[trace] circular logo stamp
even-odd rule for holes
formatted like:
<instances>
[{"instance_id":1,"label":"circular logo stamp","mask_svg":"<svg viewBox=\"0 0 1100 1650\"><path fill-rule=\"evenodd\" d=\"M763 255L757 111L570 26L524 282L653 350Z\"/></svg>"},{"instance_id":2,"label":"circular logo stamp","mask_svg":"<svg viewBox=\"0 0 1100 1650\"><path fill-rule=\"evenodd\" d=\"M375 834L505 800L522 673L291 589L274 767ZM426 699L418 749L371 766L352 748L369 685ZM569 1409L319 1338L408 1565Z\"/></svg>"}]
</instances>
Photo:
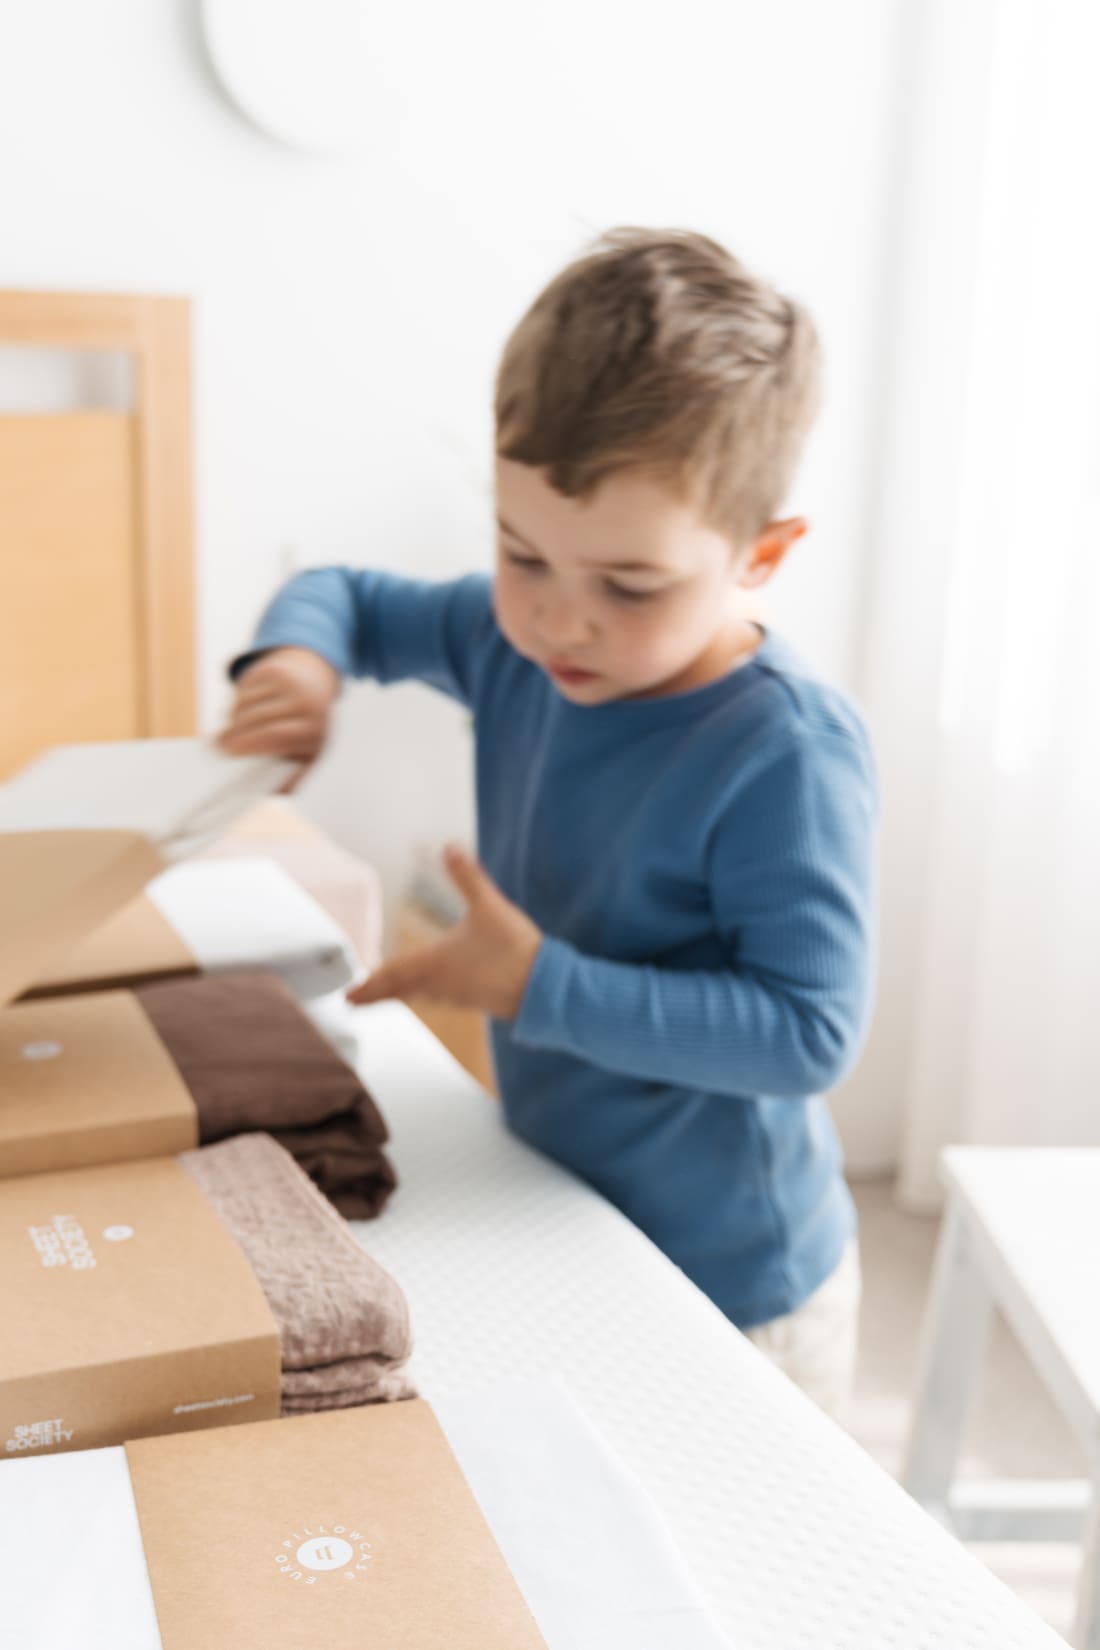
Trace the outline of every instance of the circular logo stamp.
<instances>
[{"instance_id":1,"label":"circular logo stamp","mask_svg":"<svg viewBox=\"0 0 1100 1650\"><path fill-rule=\"evenodd\" d=\"M296 1561L305 1568L314 1571L330 1571L342 1568L350 1562L355 1555L354 1548L344 1538L333 1536L318 1536L304 1542L297 1550Z\"/></svg>"},{"instance_id":2,"label":"circular logo stamp","mask_svg":"<svg viewBox=\"0 0 1100 1650\"><path fill-rule=\"evenodd\" d=\"M323 1576L330 1575L340 1582L353 1582L367 1573L372 1557L371 1544L359 1529L343 1524L306 1526L286 1537L280 1544L282 1550L276 1554L275 1561L280 1573L287 1579L310 1586L316 1585Z\"/></svg>"}]
</instances>

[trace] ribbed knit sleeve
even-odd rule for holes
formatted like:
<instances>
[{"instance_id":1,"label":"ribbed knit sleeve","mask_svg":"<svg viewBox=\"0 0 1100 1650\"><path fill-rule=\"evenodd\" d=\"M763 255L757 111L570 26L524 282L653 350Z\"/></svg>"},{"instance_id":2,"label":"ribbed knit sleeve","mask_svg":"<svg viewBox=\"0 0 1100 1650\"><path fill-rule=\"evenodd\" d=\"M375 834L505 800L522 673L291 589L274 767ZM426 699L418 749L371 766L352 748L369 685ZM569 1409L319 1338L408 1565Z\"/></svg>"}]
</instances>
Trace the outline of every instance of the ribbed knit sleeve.
<instances>
[{"instance_id":1,"label":"ribbed knit sleeve","mask_svg":"<svg viewBox=\"0 0 1100 1650\"><path fill-rule=\"evenodd\" d=\"M416 678L469 706L474 699L479 661L494 629L490 579L477 573L452 582L419 581L372 570L333 567L304 572L279 591L264 614L249 651L234 661L230 673L236 678L259 654L281 646L303 647L315 651L345 676L370 677L383 683Z\"/></svg>"},{"instance_id":2,"label":"ribbed knit sleeve","mask_svg":"<svg viewBox=\"0 0 1100 1650\"><path fill-rule=\"evenodd\" d=\"M832 1087L854 1063L867 1025L874 969L876 797L872 755L863 737L846 729L800 727L738 792L713 831L707 871L714 921L729 958L728 966L695 971L636 965L587 956L559 939L547 938L540 949L513 1031L519 1043L574 1055L615 1072L725 1094L804 1098Z\"/></svg>"}]
</instances>

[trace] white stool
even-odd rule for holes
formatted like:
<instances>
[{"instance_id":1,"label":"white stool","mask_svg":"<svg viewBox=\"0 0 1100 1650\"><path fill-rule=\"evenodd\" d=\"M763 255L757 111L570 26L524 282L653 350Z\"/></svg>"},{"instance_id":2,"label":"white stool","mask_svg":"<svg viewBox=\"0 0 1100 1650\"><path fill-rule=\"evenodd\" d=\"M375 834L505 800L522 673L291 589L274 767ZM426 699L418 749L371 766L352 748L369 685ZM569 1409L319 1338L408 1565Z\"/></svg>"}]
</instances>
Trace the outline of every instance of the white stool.
<instances>
[{"instance_id":1,"label":"white stool","mask_svg":"<svg viewBox=\"0 0 1100 1650\"><path fill-rule=\"evenodd\" d=\"M941 1157L947 1204L926 1320L913 1427L903 1480L908 1492L965 1540L1083 1540L1083 1559L1074 1641L1083 1650L1100 1650L1100 1296L1096 1284L1100 1255L1100 1150L958 1148L947 1149ZM967 1416L995 1304L1083 1445L1091 1478L1079 1482L1013 1481L967 1486L953 1483Z\"/></svg>"}]
</instances>

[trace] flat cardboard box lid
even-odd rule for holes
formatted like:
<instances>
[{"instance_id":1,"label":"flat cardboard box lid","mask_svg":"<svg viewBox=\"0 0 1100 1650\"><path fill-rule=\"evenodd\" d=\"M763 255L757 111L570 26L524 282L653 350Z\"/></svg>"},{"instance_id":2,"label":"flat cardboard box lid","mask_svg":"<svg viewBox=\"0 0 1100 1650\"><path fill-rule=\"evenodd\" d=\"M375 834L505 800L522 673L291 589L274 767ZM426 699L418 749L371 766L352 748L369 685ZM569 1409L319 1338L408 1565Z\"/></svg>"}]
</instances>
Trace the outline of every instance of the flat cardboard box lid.
<instances>
[{"instance_id":1,"label":"flat cardboard box lid","mask_svg":"<svg viewBox=\"0 0 1100 1650\"><path fill-rule=\"evenodd\" d=\"M58 747L45 753L0 787L0 1004L12 1000L52 969L77 942L133 898L158 872L212 842L255 802L277 790L293 771L293 764L272 758L230 758L200 739L163 739Z\"/></svg>"},{"instance_id":2,"label":"flat cardboard box lid","mask_svg":"<svg viewBox=\"0 0 1100 1650\"><path fill-rule=\"evenodd\" d=\"M541 1634L430 1407L420 1399L232 1427L214 1434L153 1438L126 1447L163 1650L196 1650L223 1645L239 1650L369 1650L547 1650Z\"/></svg>"},{"instance_id":3,"label":"flat cardboard box lid","mask_svg":"<svg viewBox=\"0 0 1100 1650\"><path fill-rule=\"evenodd\" d=\"M134 985L188 977L201 972L200 964L184 940L150 898L144 891L71 946L53 967L38 975L23 1000L126 989L133 989Z\"/></svg>"}]
</instances>

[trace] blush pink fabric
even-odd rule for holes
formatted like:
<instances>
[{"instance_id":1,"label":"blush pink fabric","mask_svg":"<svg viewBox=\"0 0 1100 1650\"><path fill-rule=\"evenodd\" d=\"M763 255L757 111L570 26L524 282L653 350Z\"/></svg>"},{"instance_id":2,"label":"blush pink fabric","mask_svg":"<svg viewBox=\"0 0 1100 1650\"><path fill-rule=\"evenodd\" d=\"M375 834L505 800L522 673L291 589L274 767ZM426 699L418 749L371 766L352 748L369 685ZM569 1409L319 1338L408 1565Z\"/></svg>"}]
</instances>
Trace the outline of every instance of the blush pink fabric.
<instances>
[{"instance_id":1,"label":"blush pink fabric","mask_svg":"<svg viewBox=\"0 0 1100 1650\"><path fill-rule=\"evenodd\" d=\"M360 1247L345 1223L280 1145L264 1133L255 1132L182 1154L179 1159L245 1255L272 1310L280 1335L283 1413L296 1413L401 1399L417 1395L404 1367L413 1347L406 1299L397 1282Z\"/></svg>"}]
</instances>

